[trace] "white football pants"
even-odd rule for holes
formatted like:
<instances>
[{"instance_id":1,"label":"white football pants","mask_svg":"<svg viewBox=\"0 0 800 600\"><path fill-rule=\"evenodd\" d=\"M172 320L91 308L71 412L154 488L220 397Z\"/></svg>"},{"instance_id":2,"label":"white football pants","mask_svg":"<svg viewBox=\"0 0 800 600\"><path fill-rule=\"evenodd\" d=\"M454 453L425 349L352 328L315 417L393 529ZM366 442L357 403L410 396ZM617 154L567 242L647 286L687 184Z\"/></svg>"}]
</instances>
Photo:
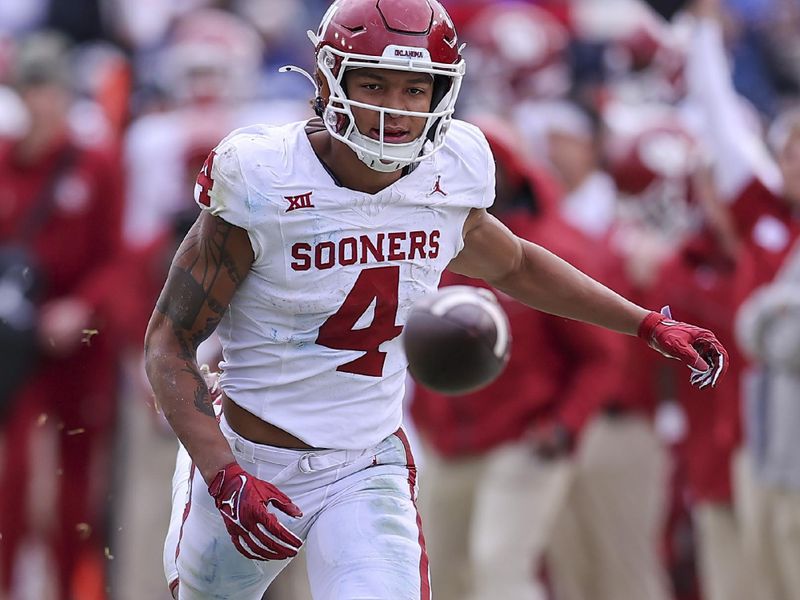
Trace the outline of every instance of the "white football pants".
<instances>
[{"instance_id":1,"label":"white football pants","mask_svg":"<svg viewBox=\"0 0 800 600\"><path fill-rule=\"evenodd\" d=\"M420 519L416 509L416 469L406 437L402 430L367 450L290 450L252 443L234 433L222 417L220 427L242 468L254 476L272 483L288 495L303 512L302 519L294 519L271 507L282 523L305 542L310 584L314 600L430 600L428 565ZM190 485L185 486L186 454L181 448L174 482L173 516L165 547L165 569L168 581L173 582L176 571L179 579L180 600L260 600L270 583L289 561L254 561L241 556L233 545L200 473L193 469ZM188 487L188 500L182 501L180 487Z\"/></svg>"}]
</instances>

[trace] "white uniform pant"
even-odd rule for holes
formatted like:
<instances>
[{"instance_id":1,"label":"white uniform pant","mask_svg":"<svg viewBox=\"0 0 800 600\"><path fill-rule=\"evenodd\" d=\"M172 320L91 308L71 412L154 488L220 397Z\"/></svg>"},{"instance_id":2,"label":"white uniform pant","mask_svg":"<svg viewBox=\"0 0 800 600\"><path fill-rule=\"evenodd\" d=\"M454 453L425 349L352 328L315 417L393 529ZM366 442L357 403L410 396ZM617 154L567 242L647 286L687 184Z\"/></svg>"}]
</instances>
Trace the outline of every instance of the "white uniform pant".
<instances>
[{"instance_id":1,"label":"white uniform pant","mask_svg":"<svg viewBox=\"0 0 800 600\"><path fill-rule=\"evenodd\" d=\"M732 506L723 503L701 502L692 509L698 558L701 588L704 600L756 600L761 597L754 590L759 587L753 585L752 565L745 559L742 542L741 527Z\"/></svg>"},{"instance_id":2,"label":"white uniform pant","mask_svg":"<svg viewBox=\"0 0 800 600\"><path fill-rule=\"evenodd\" d=\"M578 447L574 463L573 481L551 541L548 554L550 572L558 600L667 600L671 595L667 576L658 553L666 514L669 456L647 419L633 414L614 417L601 414L588 423Z\"/></svg>"},{"instance_id":3,"label":"white uniform pant","mask_svg":"<svg viewBox=\"0 0 800 600\"><path fill-rule=\"evenodd\" d=\"M669 597L667 580L657 554L666 498L667 455L645 420L635 416L615 418L600 416L591 421L583 435L575 458L540 461L525 441L507 444L480 456L446 459L430 448L422 475L421 511L426 520L435 600L541 600L547 596L536 575L547 549L549 556L550 574L559 592L558 598L585 600L665 600Z\"/></svg>"},{"instance_id":4,"label":"white uniform pant","mask_svg":"<svg viewBox=\"0 0 800 600\"><path fill-rule=\"evenodd\" d=\"M754 582L752 589L754 600L800 600L800 491L779 488L759 481L749 453L743 450L737 457L735 465L735 493L738 516L741 526L743 550L746 561L750 568L748 574Z\"/></svg>"},{"instance_id":5,"label":"white uniform pant","mask_svg":"<svg viewBox=\"0 0 800 600\"><path fill-rule=\"evenodd\" d=\"M567 495L571 476L571 462L565 459L546 461L538 460L526 442L507 444L481 456L453 459L442 458L432 449L426 454L422 479L421 511L425 518L429 538L434 599L442 600L544 600L545 592L536 577L536 567L543 555L558 514Z\"/></svg>"},{"instance_id":6,"label":"white uniform pant","mask_svg":"<svg viewBox=\"0 0 800 600\"><path fill-rule=\"evenodd\" d=\"M363 450L291 450L256 444L243 439L230 429L223 418L220 426L242 468L254 476L272 483L288 495L303 512L303 518L294 519L272 509L283 524L304 541L312 593L315 600L430 600L428 565L420 519L415 506L416 468L404 433L400 431L371 448ZM178 535L176 568L180 583L180 600L259 600L271 582L289 561L251 561L237 552L199 472L194 472L189 490L189 500ZM167 577L170 577L169 555L176 534L171 530L165 552Z\"/></svg>"}]
</instances>

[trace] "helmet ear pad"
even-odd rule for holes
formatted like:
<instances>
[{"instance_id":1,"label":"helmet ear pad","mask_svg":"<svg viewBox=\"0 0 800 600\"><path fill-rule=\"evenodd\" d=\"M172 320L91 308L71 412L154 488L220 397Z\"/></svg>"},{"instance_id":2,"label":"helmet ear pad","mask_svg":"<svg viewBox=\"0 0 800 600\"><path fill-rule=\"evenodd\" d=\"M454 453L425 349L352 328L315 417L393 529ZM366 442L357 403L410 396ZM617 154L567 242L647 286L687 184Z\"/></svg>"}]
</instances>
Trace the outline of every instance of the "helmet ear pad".
<instances>
[{"instance_id":1,"label":"helmet ear pad","mask_svg":"<svg viewBox=\"0 0 800 600\"><path fill-rule=\"evenodd\" d=\"M431 105L430 109L431 111L435 110L438 105L449 91L452 86L452 82L449 78L439 75L433 75L433 89Z\"/></svg>"},{"instance_id":2,"label":"helmet ear pad","mask_svg":"<svg viewBox=\"0 0 800 600\"><path fill-rule=\"evenodd\" d=\"M315 113L319 118L323 118L325 108L328 103L330 95L330 89L328 83L325 78L317 68L314 73L314 79L316 83L317 94L312 103L312 107Z\"/></svg>"},{"instance_id":3,"label":"helmet ear pad","mask_svg":"<svg viewBox=\"0 0 800 600\"><path fill-rule=\"evenodd\" d=\"M433 75L433 89L431 105L429 110L434 111L445 96L450 90L453 84L449 78L439 75ZM441 118L435 120L430 129L429 127L426 138L434 143L436 134Z\"/></svg>"},{"instance_id":4,"label":"helmet ear pad","mask_svg":"<svg viewBox=\"0 0 800 600\"><path fill-rule=\"evenodd\" d=\"M324 121L327 108L330 102L331 92L329 83L318 67L315 71L314 76L317 86L317 95L312 103L312 107L316 115ZM336 130L340 132L344 131L348 124L349 118L342 114L336 114ZM346 76L342 81L342 87L346 90Z\"/></svg>"}]
</instances>

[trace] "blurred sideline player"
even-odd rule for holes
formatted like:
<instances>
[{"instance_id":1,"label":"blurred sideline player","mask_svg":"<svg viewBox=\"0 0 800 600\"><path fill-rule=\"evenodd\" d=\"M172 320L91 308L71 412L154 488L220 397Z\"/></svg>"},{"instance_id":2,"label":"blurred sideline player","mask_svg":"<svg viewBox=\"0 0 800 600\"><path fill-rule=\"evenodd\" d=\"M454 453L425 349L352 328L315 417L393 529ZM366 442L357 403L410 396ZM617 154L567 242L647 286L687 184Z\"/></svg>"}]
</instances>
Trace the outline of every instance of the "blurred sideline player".
<instances>
[{"instance_id":1,"label":"blurred sideline player","mask_svg":"<svg viewBox=\"0 0 800 600\"><path fill-rule=\"evenodd\" d=\"M692 50L687 68L687 81L690 93L702 111L708 140L717 159L714 170L716 188L721 200L727 204L738 238L754 263L747 284L750 291L770 282L780 270L800 236L800 221L797 217L797 207L800 203L800 117L796 111L788 111L773 123L767 137L773 157L769 152L759 132L753 130L741 109L741 101L733 86L725 52L720 19L722 7L718 0L700 0L694 6L696 19L692 31ZM791 447L782 447L783 440L796 438L795 419L791 408L786 412L770 393L765 378L746 369L748 376L742 384L745 444L735 465L734 486L737 532L744 549L744 565L756 591L771 600L793 597L797 589L796 570L788 566L800 559L800 547L795 536L785 533L796 528L800 502L792 476L794 460L785 461L782 457L791 456ZM744 336L742 347L751 349L753 341ZM750 311L758 296L748 301Z\"/></svg>"},{"instance_id":2,"label":"blurred sideline player","mask_svg":"<svg viewBox=\"0 0 800 600\"><path fill-rule=\"evenodd\" d=\"M697 385L712 385L727 368L727 355L712 333L632 304L537 245L521 240L485 211L494 197L494 163L486 141L476 127L451 119L464 68L456 34L446 13L435 0L339 0L330 6L316 35L318 97L315 103L322 119L274 128L257 126L234 132L210 154L198 179L195 198L204 210L179 249L148 329L146 349L148 375L164 414L192 458L193 472L177 552L179 598L258 598L304 542L313 597L430 598L428 563L416 500L416 467L400 423L406 367L399 336L413 302L436 289L444 269L479 279L535 308L644 338L652 347L687 364ZM223 345L222 377L223 415L218 425L195 356L196 347L218 326Z\"/></svg>"},{"instance_id":3,"label":"blurred sideline player","mask_svg":"<svg viewBox=\"0 0 800 600\"><path fill-rule=\"evenodd\" d=\"M425 520L433 586L439 600L496 597L509 598L544 598L546 594L534 577L574 479L573 447L581 442L585 426L602 407L613 403L623 380L625 339L612 333L541 313L501 295L500 299L510 320L514 344L509 365L496 382L478 392L456 397L444 396L416 386L411 413L426 443L425 462L421 474L420 510ZM497 163L497 194L490 212L518 235L544 245L590 273L604 277L607 255L593 253L589 240L559 219L557 190L552 181L527 156L511 127L498 119L483 117L474 120L486 136ZM481 285L477 281L446 272L441 280L444 285Z\"/></svg>"},{"instance_id":4,"label":"blurred sideline player","mask_svg":"<svg viewBox=\"0 0 800 600\"><path fill-rule=\"evenodd\" d=\"M547 549L550 579L559 598L667 598L668 584L657 550L666 509L666 489L669 463L667 453L654 430L652 422L657 403L655 368L661 361L641 356L637 344L631 339L625 349L625 380L613 397L589 422L575 452L572 485ZM648 202L637 199L622 200L613 177L602 168L603 137L609 133L603 120L595 121L581 105L565 99L557 100L532 99L518 104L511 116L528 146L549 164L565 191L556 208L564 220L581 231L590 241L594 252L604 256L608 266L606 278L618 289L642 299L641 280L652 279L653 258L660 259L663 243L654 247L655 252L645 252L654 233L643 228L641 213ZM627 139L626 152L617 157L618 174L648 173ZM653 193L665 186L662 178L649 171L651 178L644 181ZM621 210L630 203L635 210ZM626 368L634 360L637 368ZM635 245L626 239L635 236Z\"/></svg>"},{"instance_id":5,"label":"blurred sideline player","mask_svg":"<svg viewBox=\"0 0 800 600\"><path fill-rule=\"evenodd\" d=\"M800 557L800 546L794 538L800 523L800 471L796 458L800 452L798 407L797 398L800 390L798 360L800 356L798 327L800 320L798 313L800 262L799 246L796 241L774 281L756 290L741 307L737 319L737 339L752 361L756 383L751 390L748 429L757 431L749 446L750 469L742 469L740 507L747 516L744 540L749 556L757 555L760 574L766 581L764 598L779 600L792 598L800 587L800 577L794 567Z\"/></svg>"},{"instance_id":6,"label":"blurred sideline player","mask_svg":"<svg viewBox=\"0 0 800 600\"><path fill-rule=\"evenodd\" d=\"M666 513L669 457L652 424L658 400L656 380L660 361L642 360L634 343L624 345L624 381L613 398L590 421L575 453L573 481L548 549L548 567L557 597L567 600L667 599L671 594L659 550ZM610 182L615 197L611 206L596 206L590 190L595 190L599 201L609 188L602 173L578 178L580 172L590 173L592 148L601 146L592 136L589 122L561 135L562 140L549 139L550 153L563 173L571 174L571 179L585 181L560 205L563 215L593 239L595 252L603 252L609 263L609 281L638 299L647 299L645 286L650 284L661 253L648 253L642 244L619 243L624 238L666 237L649 222L655 209L672 199L663 191L684 185L685 171L674 168L685 163L682 144L671 143L670 133L652 126L644 130L659 134L652 140L641 132L626 142L626 150L608 163L614 177ZM664 147L670 150L665 170L641 160L650 143L659 144L665 134ZM549 114L564 112L563 122L580 123L575 108L562 107ZM574 161L567 150L577 144L583 149ZM655 219L661 227L671 227L672 219ZM632 190L627 184L632 178L637 185ZM673 210L682 215L680 204Z\"/></svg>"},{"instance_id":7,"label":"blurred sideline player","mask_svg":"<svg viewBox=\"0 0 800 600\"><path fill-rule=\"evenodd\" d=\"M745 363L735 348L732 329L736 309L752 285L754 266L751 255L741 243L733 227L727 207L719 202L712 182L708 149L702 143L706 138L690 132L692 101L691 97L681 111L670 108L653 110L644 128L632 137L635 161L629 155L611 159L612 169L629 198L629 214L634 207L643 208L653 252L636 267L637 279L647 279L645 297L658 298L669 304L676 313L690 315L692 320L714 329L732 351L732 369L725 381L700 400L695 389L685 384L677 373L661 371L661 380L669 382L668 390L661 384L660 395L676 400L685 419L685 431L675 447L674 455L678 471L685 474L685 483L680 490L691 512L697 554L698 576L704 598L733 600L752 597L751 579L743 562L740 537L733 510L732 473L733 459L741 443L740 406L740 376Z\"/></svg>"},{"instance_id":8,"label":"blurred sideline player","mask_svg":"<svg viewBox=\"0 0 800 600\"><path fill-rule=\"evenodd\" d=\"M617 191L613 179L602 167L601 147L597 127L586 111L578 104L565 99L553 100L530 99L517 104L511 114L511 119L530 151L549 167L564 191L558 204L558 212L565 221L585 234L599 246L607 245L617 214Z\"/></svg>"},{"instance_id":9,"label":"blurred sideline player","mask_svg":"<svg viewBox=\"0 0 800 600\"><path fill-rule=\"evenodd\" d=\"M9 79L22 100L28 117L17 137L0 142L0 169L1 193L0 246L3 250L17 246L26 247L38 268L39 282L35 365L13 396L13 408L4 416L0 438L0 483L7 491L0 503L0 597L42 597L49 584L54 597L65 600L75 597L103 597L105 590L106 499L110 484L110 452L115 420L118 358L117 300L123 289L106 286L109 267L120 247L120 226L122 207L122 179L114 148L86 136L85 122L76 111L71 46L59 33L39 32L20 41ZM1 297L13 306L16 291L3 274ZM31 578L25 571L38 563L49 566Z\"/></svg>"},{"instance_id":10,"label":"blurred sideline player","mask_svg":"<svg viewBox=\"0 0 800 600\"><path fill-rule=\"evenodd\" d=\"M685 385L678 373L672 374L673 392L686 418L686 431L676 448L676 456L687 482L682 491L691 511L697 552L699 581L703 596L709 600L743 600L756 596L751 591L752 581L744 564L739 531L734 511L732 484L733 460L741 445L740 390L742 369L746 363L737 350L732 331L737 307L749 291L755 266L749 252L727 236L728 231L708 217L701 231L681 245L676 254L659 269L651 296L662 298L677 312L715 329L731 349L731 371L723 382L700 399L695 388ZM705 180L708 173L697 173Z\"/></svg>"},{"instance_id":11,"label":"blurred sideline player","mask_svg":"<svg viewBox=\"0 0 800 600\"><path fill-rule=\"evenodd\" d=\"M264 49L258 34L251 25L235 15L219 9L206 8L188 13L177 22L168 45L162 52L160 80L169 100L168 110L144 115L130 125L125 145L126 167L129 174L124 228L126 240L135 247L144 246L171 228L172 218L183 213L193 204L187 199L187 192L209 151L231 130L255 123L282 124L305 118L311 114L306 104L292 101L259 101L256 96L262 76L260 68Z\"/></svg>"},{"instance_id":12,"label":"blurred sideline player","mask_svg":"<svg viewBox=\"0 0 800 600\"><path fill-rule=\"evenodd\" d=\"M796 112L788 111L780 118L776 119L767 136L770 148L764 143L760 130L754 129L731 82L720 24L717 19L720 9L719 0L699 0L696 7L697 16L692 31L692 46L691 59L687 65L687 80L691 97L701 112L705 127L704 136L715 159L713 171L715 187L721 201L728 206L735 232L754 255L758 264L756 285L770 281L781 266L800 230L800 221L796 217L796 207L800 202L800 169L797 148L797 124L800 120Z\"/></svg>"},{"instance_id":13,"label":"blurred sideline player","mask_svg":"<svg viewBox=\"0 0 800 600\"><path fill-rule=\"evenodd\" d=\"M466 40L465 59L471 64L465 79L465 96L462 109L501 114L511 106L515 106L529 98L538 99L560 97L567 93L571 82L568 49L570 39L568 29L545 9L529 3L519 2L488 3L475 11L461 35Z\"/></svg>"}]
</instances>

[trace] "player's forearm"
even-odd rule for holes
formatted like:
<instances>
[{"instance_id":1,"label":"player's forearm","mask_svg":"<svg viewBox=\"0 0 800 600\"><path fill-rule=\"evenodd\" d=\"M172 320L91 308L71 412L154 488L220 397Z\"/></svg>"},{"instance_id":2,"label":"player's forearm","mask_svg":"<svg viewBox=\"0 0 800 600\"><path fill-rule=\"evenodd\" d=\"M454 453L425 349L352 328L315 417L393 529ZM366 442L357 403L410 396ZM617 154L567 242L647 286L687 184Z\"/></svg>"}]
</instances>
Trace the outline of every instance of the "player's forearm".
<instances>
[{"instance_id":1,"label":"player's forearm","mask_svg":"<svg viewBox=\"0 0 800 600\"><path fill-rule=\"evenodd\" d=\"M587 420L601 408L609 405L616 401L623 383L622 379L630 341L610 331L585 326L563 320L557 334L563 339L569 363L572 367L564 381L564 386L559 394L560 399L557 411L559 421L569 426L573 432L580 430Z\"/></svg>"},{"instance_id":2,"label":"player's forearm","mask_svg":"<svg viewBox=\"0 0 800 600\"><path fill-rule=\"evenodd\" d=\"M146 371L157 401L165 417L176 434L189 453L205 480L208 484L220 469L234 460L230 447L220 431L213 409L211 396L206 383L199 370L195 357L187 355L173 334L169 332L148 332L146 347Z\"/></svg>"},{"instance_id":3,"label":"player's forearm","mask_svg":"<svg viewBox=\"0 0 800 600\"><path fill-rule=\"evenodd\" d=\"M631 302L583 273L565 261L541 247L523 240L523 250L517 267L499 279L489 281L493 286L528 305L548 313L597 325L629 335L636 335L639 326L649 311Z\"/></svg>"}]
</instances>

